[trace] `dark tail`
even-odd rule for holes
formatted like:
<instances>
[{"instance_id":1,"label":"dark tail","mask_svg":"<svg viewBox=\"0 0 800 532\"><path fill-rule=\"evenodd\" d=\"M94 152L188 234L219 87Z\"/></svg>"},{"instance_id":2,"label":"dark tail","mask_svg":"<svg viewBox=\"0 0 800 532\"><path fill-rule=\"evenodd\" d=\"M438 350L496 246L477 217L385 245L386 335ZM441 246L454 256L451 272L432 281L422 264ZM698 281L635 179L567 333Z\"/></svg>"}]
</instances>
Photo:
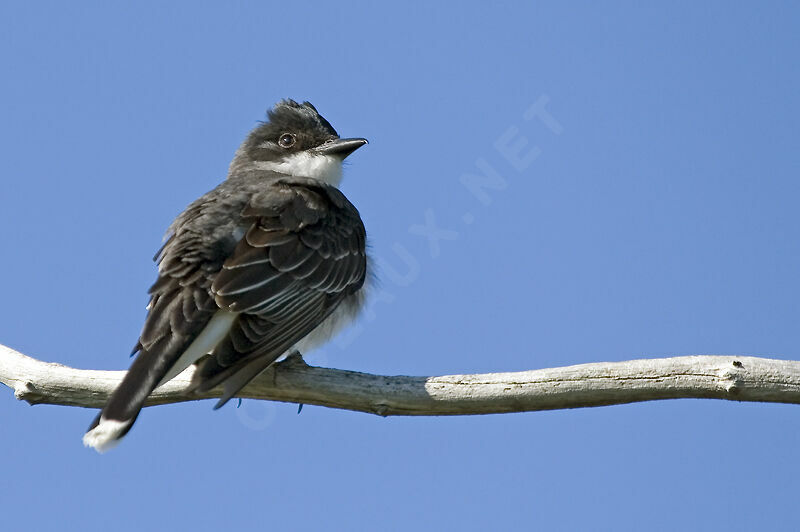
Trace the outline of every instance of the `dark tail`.
<instances>
[{"instance_id":1,"label":"dark tail","mask_svg":"<svg viewBox=\"0 0 800 532\"><path fill-rule=\"evenodd\" d=\"M98 452L104 452L114 447L131 428L150 393L155 389L177 360L174 349L164 349L158 341L151 350L142 350L119 385L112 394L107 403L95 419L84 436L83 441L86 446L94 447ZM164 344L169 341L165 337Z\"/></svg>"}]
</instances>

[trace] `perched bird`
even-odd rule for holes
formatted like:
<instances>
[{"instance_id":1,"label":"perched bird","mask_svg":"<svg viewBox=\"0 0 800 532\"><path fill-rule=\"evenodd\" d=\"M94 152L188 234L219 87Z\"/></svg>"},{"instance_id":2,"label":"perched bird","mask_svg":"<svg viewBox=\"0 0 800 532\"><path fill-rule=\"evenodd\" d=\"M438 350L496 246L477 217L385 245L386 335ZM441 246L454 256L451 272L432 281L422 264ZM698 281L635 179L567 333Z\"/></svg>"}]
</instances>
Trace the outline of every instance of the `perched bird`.
<instances>
[{"instance_id":1,"label":"perched bird","mask_svg":"<svg viewBox=\"0 0 800 532\"><path fill-rule=\"evenodd\" d=\"M252 130L237 151L225 181L187 207L170 226L163 246L154 259L158 264L158 278L150 289L149 311L134 353L138 354L124 378L84 436L83 443L102 452L114 446L130 430L150 392L194 363L198 364L190 387L201 392L222 384L224 392L215 409L221 406L277 359L292 350L304 352L325 341L357 315L363 303L367 271L366 232L358 211L337 188L342 176L342 161L368 141L362 138L342 138L309 102L282 101L268 112L268 120Z\"/></svg>"}]
</instances>

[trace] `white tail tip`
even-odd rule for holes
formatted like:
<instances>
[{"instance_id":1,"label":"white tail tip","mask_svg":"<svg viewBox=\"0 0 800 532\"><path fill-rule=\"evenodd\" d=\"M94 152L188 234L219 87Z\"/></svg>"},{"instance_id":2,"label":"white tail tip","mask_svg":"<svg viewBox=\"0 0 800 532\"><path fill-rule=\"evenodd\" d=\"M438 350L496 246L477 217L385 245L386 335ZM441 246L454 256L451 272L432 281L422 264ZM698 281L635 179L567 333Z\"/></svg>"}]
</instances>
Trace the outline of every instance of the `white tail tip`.
<instances>
[{"instance_id":1,"label":"white tail tip","mask_svg":"<svg viewBox=\"0 0 800 532\"><path fill-rule=\"evenodd\" d=\"M103 453L115 447L121 440L122 435L131 423L127 421L108 420L101 417L99 424L83 436L83 442L85 446L95 448L99 453Z\"/></svg>"}]
</instances>

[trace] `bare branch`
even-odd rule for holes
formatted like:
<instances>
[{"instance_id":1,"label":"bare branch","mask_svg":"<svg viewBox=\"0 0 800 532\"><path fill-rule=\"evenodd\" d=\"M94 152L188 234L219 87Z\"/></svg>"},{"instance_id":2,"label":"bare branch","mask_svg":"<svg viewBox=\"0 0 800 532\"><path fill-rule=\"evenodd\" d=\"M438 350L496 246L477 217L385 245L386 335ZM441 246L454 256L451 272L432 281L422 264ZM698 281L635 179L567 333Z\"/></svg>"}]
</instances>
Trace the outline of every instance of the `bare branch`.
<instances>
[{"instance_id":1,"label":"bare branch","mask_svg":"<svg viewBox=\"0 0 800 532\"><path fill-rule=\"evenodd\" d=\"M566 367L517 372L429 377L383 376L308 366L299 357L291 358L266 371L242 390L240 397L317 405L382 415L463 415L501 413L610 405L662 399L703 398L800 404L800 362L737 356L687 356L681 357L584 364ZM0 381L13 389L16 397L32 404L53 404L100 408L123 377L124 371L81 370L37 360L0 345ZM191 377L191 368L152 393L147 404L154 405L218 397L221 389L200 395L191 395L186 391Z\"/></svg>"}]
</instances>

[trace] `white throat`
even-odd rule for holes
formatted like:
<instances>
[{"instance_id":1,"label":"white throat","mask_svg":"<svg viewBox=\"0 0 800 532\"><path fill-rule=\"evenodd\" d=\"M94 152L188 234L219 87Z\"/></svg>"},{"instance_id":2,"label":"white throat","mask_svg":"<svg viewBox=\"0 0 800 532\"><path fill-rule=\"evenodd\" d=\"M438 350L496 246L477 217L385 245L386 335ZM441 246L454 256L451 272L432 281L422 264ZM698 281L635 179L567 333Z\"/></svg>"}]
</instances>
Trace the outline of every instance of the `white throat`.
<instances>
[{"instance_id":1,"label":"white throat","mask_svg":"<svg viewBox=\"0 0 800 532\"><path fill-rule=\"evenodd\" d=\"M342 178L342 158L331 155L311 154L304 151L293 154L278 162L272 161L256 161L255 166L260 169L273 171L294 176L314 178L337 188Z\"/></svg>"}]
</instances>

